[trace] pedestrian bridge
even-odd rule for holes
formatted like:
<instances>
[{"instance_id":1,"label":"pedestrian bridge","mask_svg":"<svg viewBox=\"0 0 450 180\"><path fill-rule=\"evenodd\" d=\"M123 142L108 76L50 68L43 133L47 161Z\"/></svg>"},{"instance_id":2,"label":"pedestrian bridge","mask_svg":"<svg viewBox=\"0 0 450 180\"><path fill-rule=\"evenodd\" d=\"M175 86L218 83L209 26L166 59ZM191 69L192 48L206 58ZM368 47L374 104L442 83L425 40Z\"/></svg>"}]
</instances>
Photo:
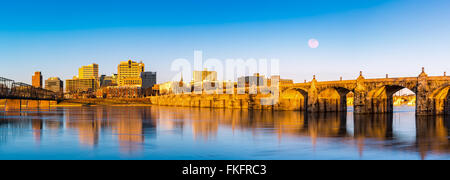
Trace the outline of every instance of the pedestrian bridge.
<instances>
[{"instance_id":1,"label":"pedestrian bridge","mask_svg":"<svg viewBox=\"0 0 450 180\"><path fill-rule=\"evenodd\" d=\"M301 98L300 109L310 112L326 112L347 111L347 94L354 93L354 113L358 114L385 113L393 111L393 95L400 90L406 88L415 93L416 97L416 113L419 115L429 115L450 114L450 78L444 72L444 76L428 76L422 67L422 73L417 77L384 78L376 79L364 79L362 72L356 80L345 80L321 82L317 81L315 75L311 82L299 83L291 85L285 85L280 87L281 95L298 94Z\"/></svg>"},{"instance_id":2,"label":"pedestrian bridge","mask_svg":"<svg viewBox=\"0 0 450 180\"><path fill-rule=\"evenodd\" d=\"M57 97L56 93L42 88L34 87L30 85L12 80L6 78L0 77L0 99L5 103L0 106L4 106L5 110L21 110L24 108L32 109L41 108L47 108L52 104L56 103Z\"/></svg>"}]
</instances>

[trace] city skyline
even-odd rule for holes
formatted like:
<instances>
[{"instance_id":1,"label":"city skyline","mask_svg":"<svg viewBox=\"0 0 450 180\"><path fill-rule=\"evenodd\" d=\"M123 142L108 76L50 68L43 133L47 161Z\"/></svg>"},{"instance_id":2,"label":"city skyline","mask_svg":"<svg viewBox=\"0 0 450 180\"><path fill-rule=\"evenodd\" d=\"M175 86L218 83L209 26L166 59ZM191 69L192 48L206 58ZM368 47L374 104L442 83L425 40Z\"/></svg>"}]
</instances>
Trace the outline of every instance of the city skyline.
<instances>
[{"instance_id":1,"label":"city skyline","mask_svg":"<svg viewBox=\"0 0 450 180\"><path fill-rule=\"evenodd\" d=\"M102 66L99 73L108 75L114 73L117 63L126 59L141 60L148 64L147 70L159 73L158 83L169 81L177 72L170 71L170 63L177 58L184 58L193 61L193 51L198 50L204 51L204 58L273 58L280 59L281 76L298 82L311 81L313 74L321 81L340 79L355 79L360 71L364 71L366 77L381 78L388 74L392 77L404 76L413 77L420 73L420 67L426 67L429 76L440 75L449 69L448 61L449 55L450 25L446 20L450 15L447 10L450 6L450 2L442 0L429 2L400 0L396 1L384 0L368 2L343 1L337 2L323 0L319 2L276 1L266 1L254 4L250 1L234 6L238 1L231 1L226 3L210 2L175 1L175 6L162 2L147 2L135 1L126 4L118 1L107 3L96 2L85 6L84 2L71 6L66 3L47 1L36 3L30 2L22 4L7 1L8 9L1 9L2 16L5 23L0 26L0 39L3 43L0 47L0 55L3 65L0 69L5 77L31 84L30 73L36 71L42 71L45 77L71 78L77 71L76 67L94 62ZM318 48L309 48L308 41L313 38L321 42ZM49 9L56 5L60 6L60 10ZM34 5L42 9L34 9Z\"/></svg>"},{"instance_id":2,"label":"city skyline","mask_svg":"<svg viewBox=\"0 0 450 180\"><path fill-rule=\"evenodd\" d=\"M272 163L273 160L450 160L450 78L447 74L450 69L450 0L442 0L189 0L16 0L0 2L0 160L168 160L151 167L157 175L180 178L254 178L298 175L298 166L282 163ZM226 160L218 164L214 160Z\"/></svg>"}]
</instances>

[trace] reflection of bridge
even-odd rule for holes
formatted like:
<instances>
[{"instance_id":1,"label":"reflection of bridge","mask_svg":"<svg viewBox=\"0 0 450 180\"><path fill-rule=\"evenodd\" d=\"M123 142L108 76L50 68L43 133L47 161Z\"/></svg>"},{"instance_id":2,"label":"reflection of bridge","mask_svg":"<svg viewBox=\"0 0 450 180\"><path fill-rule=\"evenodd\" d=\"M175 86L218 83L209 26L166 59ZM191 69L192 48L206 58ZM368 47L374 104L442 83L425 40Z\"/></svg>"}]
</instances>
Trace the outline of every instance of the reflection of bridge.
<instances>
[{"instance_id":1,"label":"reflection of bridge","mask_svg":"<svg viewBox=\"0 0 450 180\"><path fill-rule=\"evenodd\" d=\"M293 94L298 93L302 95L304 103L301 105L301 109L311 112L323 112L346 111L347 105L346 95L351 92L354 93L354 112L358 114L393 112L393 95L398 91L404 88L407 88L416 94L416 111L418 115L450 114L450 77L445 75L432 77L427 75L422 68L422 73L417 77L395 78L371 79L365 79L361 72L359 77L355 80L343 80L337 81L319 82L314 78L311 82L305 83L300 83L292 85L286 85L281 87L282 94Z\"/></svg>"},{"instance_id":2,"label":"reflection of bridge","mask_svg":"<svg viewBox=\"0 0 450 180\"><path fill-rule=\"evenodd\" d=\"M44 89L36 87L23 83L0 77L0 99L6 99L5 104L6 110L19 110L23 107L29 108L33 108L48 107L52 103L56 102L57 97L55 93L51 91Z\"/></svg>"},{"instance_id":3,"label":"reflection of bridge","mask_svg":"<svg viewBox=\"0 0 450 180\"><path fill-rule=\"evenodd\" d=\"M320 140L332 138L335 142L347 145L353 144L358 150L362 158L366 149L392 149L399 150L403 152L418 152L422 159L426 159L427 154L450 154L450 142L448 138L450 134L450 116L416 116L412 113L404 113L400 119L392 113L368 114L353 114L345 112L313 113L300 113L293 111L255 111L228 109L208 109L176 108L160 106L155 106L150 109L151 119L165 119L165 121L156 125L161 126L168 126L165 128L181 129L185 126L191 127L194 138L203 137L204 139L213 138L219 136L221 127L227 126L234 131L242 131L246 130L251 131L253 136L272 134L277 134L280 139L284 137L310 137L313 148L315 148ZM397 128L398 122L403 122L401 126L415 124L415 129L407 132ZM322 141L322 143L327 144L332 141Z\"/></svg>"}]
</instances>

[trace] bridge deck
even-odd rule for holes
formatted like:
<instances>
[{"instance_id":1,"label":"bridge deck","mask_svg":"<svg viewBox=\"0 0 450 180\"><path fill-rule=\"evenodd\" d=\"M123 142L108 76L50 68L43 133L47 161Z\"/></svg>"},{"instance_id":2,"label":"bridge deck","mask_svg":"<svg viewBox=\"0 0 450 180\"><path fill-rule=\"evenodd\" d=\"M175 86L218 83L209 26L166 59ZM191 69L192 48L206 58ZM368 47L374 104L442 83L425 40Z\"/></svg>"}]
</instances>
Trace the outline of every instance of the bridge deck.
<instances>
[{"instance_id":1,"label":"bridge deck","mask_svg":"<svg viewBox=\"0 0 450 180\"><path fill-rule=\"evenodd\" d=\"M20 99L41 100L56 100L57 97L55 93L49 90L43 89L44 88L34 87L25 83L17 82L13 80L1 77L0 78L0 99Z\"/></svg>"},{"instance_id":2,"label":"bridge deck","mask_svg":"<svg viewBox=\"0 0 450 180\"><path fill-rule=\"evenodd\" d=\"M369 82L367 83L374 82L389 82L408 81L417 81L417 77L397 77L395 78L379 78L365 79L365 82ZM338 80L334 81L320 81L315 84L319 85L336 84L352 84L356 83L356 80ZM450 81L450 76L429 76L428 79L430 81ZM311 82L308 82L304 83L294 83L293 87L310 86L311 84ZM291 85L284 85L284 87L293 86Z\"/></svg>"}]
</instances>

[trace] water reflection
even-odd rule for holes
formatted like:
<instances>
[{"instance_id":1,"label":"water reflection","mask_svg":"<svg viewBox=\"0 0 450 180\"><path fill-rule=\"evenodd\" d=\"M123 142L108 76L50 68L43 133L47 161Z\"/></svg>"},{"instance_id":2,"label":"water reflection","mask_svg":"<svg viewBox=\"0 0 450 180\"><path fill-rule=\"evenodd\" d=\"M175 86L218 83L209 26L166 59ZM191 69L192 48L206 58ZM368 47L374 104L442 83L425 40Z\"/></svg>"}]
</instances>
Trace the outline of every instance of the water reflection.
<instances>
[{"instance_id":1,"label":"water reflection","mask_svg":"<svg viewBox=\"0 0 450 180\"><path fill-rule=\"evenodd\" d=\"M429 152L437 154L446 154L450 153L450 141L449 143L450 137L449 135L450 131L450 117L445 117L441 116L437 117L425 116L418 116L416 123L416 144L417 148L420 153L422 159L425 159Z\"/></svg>"},{"instance_id":2,"label":"water reflection","mask_svg":"<svg viewBox=\"0 0 450 180\"><path fill-rule=\"evenodd\" d=\"M99 144L100 135L103 131L112 133L117 138L121 152L127 154L131 154L142 151L142 145L144 142L144 135L148 135L150 136L155 133L156 123L155 119L151 117L151 110L147 108L124 108L113 107L109 108L93 108L65 109L65 118L66 128L75 129L78 131L79 141L82 145L94 147Z\"/></svg>"},{"instance_id":3,"label":"water reflection","mask_svg":"<svg viewBox=\"0 0 450 180\"><path fill-rule=\"evenodd\" d=\"M389 151L415 153L424 160L431 154L448 158L450 154L449 135L450 117L410 116L402 112L392 114L354 115L350 113L333 113L311 114L288 111L247 111L227 109L211 109L160 107L75 107L73 108L61 108L45 111L13 112L0 112L0 149L8 147L16 139L22 137L32 137L34 143L53 147L58 145L46 139L54 135L53 139L75 139L80 145L79 149L90 149L89 151L103 150L109 148L115 148L123 155L135 155L135 157L146 157L151 156L148 152L158 148L171 148L171 141L160 142L171 137L183 137L173 143L180 143L188 147L195 146L195 142L202 142L211 146L220 146L220 140L224 137L230 138L242 132L250 132L244 137L233 137L240 139L238 144L248 147L252 147L252 137L276 137L266 143L275 145L280 142L294 144L309 139L309 147L316 148L325 148L332 143L334 147L350 148L354 147L358 150L354 157L372 159L383 158L383 151ZM335 153L337 158L343 158L338 155L344 153L340 150L326 149L331 153ZM382 151L376 156L365 153L367 151ZM408 124L413 124L413 129L406 128ZM308 158L299 156L290 158L299 159ZM307 152L308 145L303 145L303 149ZM279 149L279 157L285 152ZM239 149L232 149L229 151L239 151ZM192 159L200 159L203 157L195 157Z\"/></svg>"}]
</instances>

